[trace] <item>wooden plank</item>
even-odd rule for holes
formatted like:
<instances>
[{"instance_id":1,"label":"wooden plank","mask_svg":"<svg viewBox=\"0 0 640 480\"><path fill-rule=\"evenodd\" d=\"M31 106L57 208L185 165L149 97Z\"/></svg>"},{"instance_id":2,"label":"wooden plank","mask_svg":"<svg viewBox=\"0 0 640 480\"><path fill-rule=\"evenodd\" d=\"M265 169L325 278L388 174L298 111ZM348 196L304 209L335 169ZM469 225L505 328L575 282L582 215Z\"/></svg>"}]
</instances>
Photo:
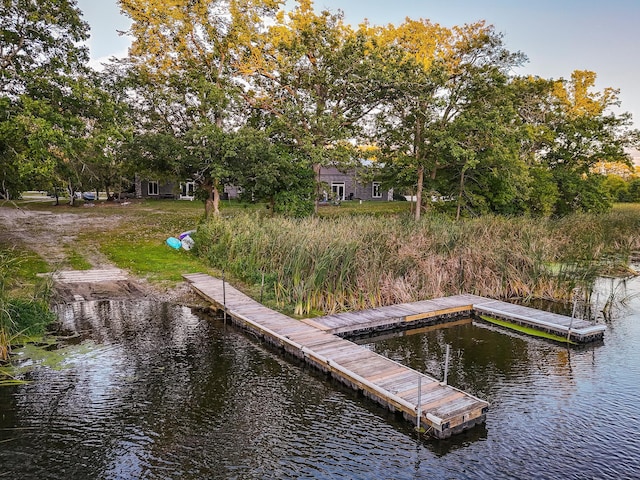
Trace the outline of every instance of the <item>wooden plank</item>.
<instances>
[{"instance_id":1,"label":"wooden plank","mask_svg":"<svg viewBox=\"0 0 640 480\"><path fill-rule=\"evenodd\" d=\"M377 379L376 384L394 394L393 386L397 384L401 384L411 379L415 378L416 372L406 367L402 366L403 368L394 373L387 375L383 378Z\"/></svg>"},{"instance_id":2,"label":"wooden plank","mask_svg":"<svg viewBox=\"0 0 640 480\"><path fill-rule=\"evenodd\" d=\"M412 385L417 385L417 381L418 373L410 369L406 369L402 372L399 372L395 375L379 380L377 384L389 391L395 394L399 391L405 390Z\"/></svg>"},{"instance_id":3,"label":"wooden plank","mask_svg":"<svg viewBox=\"0 0 640 480\"><path fill-rule=\"evenodd\" d=\"M417 402L418 382L418 377L416 376L415 378L411 379L403 384L398 386L398 390L396 391L396 395L406 399L415 397ZM422 387L422 395L425 395L432 391L441 388L440 382L433 380L428 377L422 377L421 381Z\"/></svg>"},{"instance_id":4,"label":"wooden plank","mask_svg":"<svg viewBox=\"0 0 640 480\"><path fill-rule=\"evenodd\" d=\"M458 307L453 307L441 310L439 310L412 315L406 317L405 321L409 322L432 317L438 316L442 316L471 311L471 306L460 306Z\"/></svg>"},{"instance_id":5,"label":"wooden plank","mask_svg":"<svg viewBox=\"0 0 640 480\"><path fill-rule=\"evenodd\" d=\"M326 357L336 360L340 356L346 353L353 353L353 344L333 342L318 346L314 346L313 349L316 352Z\"/></svg>"},{"instance_id":6,"label":"wooden plank","mask_svg":"<svg viewBox=\"0 0 640 480\"><path fill-rule=\"evenodd\" d=\"M440 408L466 396L463 392L454 390L448 390L447 394L442 397L438 399L434 399L429 402L424 402L421 398L421 404L420 406L423 411L437 411L440 415L437 416L442 416L442 411Z\"/></svg>"},{"instance_id":7,"label":"wooden plank","mask_svg":"<svg viewBox=\"0 0 640 480\"><path fill-rule=\"evenodd\" d=\"M348 368L352 365L356 366L363 363L368 361L376 357L371 355L374 353L362 347L354 344L354 348L350 351L345 352L334 356L335 360L340 363L341 366Z\"/></svg>"},{"instance_id":8,"label":"wooden plank","mask_svg":"<svg viewBox=\"0 0 640 480\"><path fill-rule=\"evenodd\" d=\"M385 370L393 370L399 365L386 358L368 350L364 350L360 352L353 351L360 357L358 360L342 360L340 365L347 366L357 372L362 376L368 378L369 376L373 376Z\"/></svg>"},{"instance_id":9,"label":"wooden plank","mask_svg":"<svg viewBox=\"0 0 640 480\"><path fill-rule=\"evenodd\" d=\"M433 387L427 390L423 389L421 395L421 401L424 408L434 402L436 402L447 396L452 394L455 390L439 384L434 385L429 383L429 387ZM418 393L417 389L410 393L399 395L408 402L413 404L417 404L418 397Z\"/></svg>"},{"instance_id":10,"label":"wooden plank","mask_svg":"<svg viewBox=\"0 0 640 480\"><path fill-rule=\"evenodd\" d=\"M308 325L318 329L321 330L325 331L329 329L329 327L317 321L310 319L303 319L301 321Z\"/></svg>"},{"instance_id":11,"label":"wooden plank","mask_svg":"<svg viewBox=\"0 0 640 480\"><path fill-rule=\"evenodd\" d=\"M362 368L356 367L352 369L356 373L364 378L368 381L372 383L377 384L378 380L387 376L388 375L393 375L399 372L397 365L389 365L385 366L380 366L376 367L372 366Z\"/></svg>"},{"instance_id":12,"label":"wooden plank","mask_svg":"<svg viewBox=\"0 0 640 480\"><path fill-rule=\"evenodd\" d=\"M472 397L468 396L461 396L452 401L442 405L438 406L435 410L440 417L444 418L457 415L466 411L475 406L481 407L480 402L476 399Z\"/></svg>"},{"instance_id":13,"label":"wooden plank","mask_svg":"<svg viewBox=\"0 0 640 480\"><path fill-rule=\"evenodd\" d=\"M396 377L402 373L406 372L406 367L399 365L395 365L395 368L392 368L378 371L375 375L367 376L366 379L377 384L378 384L386 379L390 377Z\"/></svg>"},{"instance_id":14,"label":"wooden plank","mask_svg":"<svg viewBox=\"0 0 640 480\"><path fill-rule=\"evenodd\" d=\"M81 270L61 271L50 274L49 275L53 280L62 283L97 283L107 281L124 281L128 280L128 275L123 270L117 269L94 269L90 270Z\"/></svg>"}]
</instances>

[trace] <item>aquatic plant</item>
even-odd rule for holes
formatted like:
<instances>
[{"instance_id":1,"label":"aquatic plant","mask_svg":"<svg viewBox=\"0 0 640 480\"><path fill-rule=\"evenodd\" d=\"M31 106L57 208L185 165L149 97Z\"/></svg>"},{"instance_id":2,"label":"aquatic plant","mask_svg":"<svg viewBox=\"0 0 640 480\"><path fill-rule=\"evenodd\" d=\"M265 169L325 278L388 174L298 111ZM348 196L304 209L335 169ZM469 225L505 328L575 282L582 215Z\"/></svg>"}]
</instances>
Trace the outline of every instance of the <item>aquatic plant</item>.
<instances>
[{"instance_id":1,"label":"aquatic plant","mask_svg":"<svg viewBox=\"0 0 640 480\"><path fill-rule=\"evenodd\" d=\"M532 328L506 321L483 315L479 315L481 319L488 323L529 335L550 340L557 342L570 344L572 345L576 345L576 343L570 340L565 336L561 336L553 334Z\"/></svg>"},{"instance_id":2,"label":"aquatic plant","mask_svg":"<svg viewBox=\"0 0 640 480\"><path fill-rule=\"evenodd\" d=\"M559 219L512 218L489 216L456 222L444 216L430 216L416 223L404 215L388 216L352 216L303 219L267 218L256 213L225 218L213 218L198 228L196 252L214 266L248 284L260 282L263 274L272 300L282 308L290 308L297 316L347 309L359 309L443 296L462 292L503 299L540 298L570 302L576 287L588 293L597 276L627 261L631 252L640 249L640 240L635 232L640 220L640 210L595 215L580 214Z\"/></svg>"},{"instance_id":3,"label":"aquatic plant","mask_svg":"<svg viewBox=\"0 0 640 480\"><path fill-rule=\"evenodd\" d=\"M25 263L38 264L26 254L20 254L12 250L0 249L0 361L7 361L11 352L11 346L23 337L42 334L46 326L55 320L55 316L49 308L47 300L50 293L50 282L45 279L32 285L33 290L28 296L20 289L17 294L10 292L12 284L20 280L24 281L26 275L36 276L31 266L25 270L20 267Z\"/></svg>"}]
</instances>

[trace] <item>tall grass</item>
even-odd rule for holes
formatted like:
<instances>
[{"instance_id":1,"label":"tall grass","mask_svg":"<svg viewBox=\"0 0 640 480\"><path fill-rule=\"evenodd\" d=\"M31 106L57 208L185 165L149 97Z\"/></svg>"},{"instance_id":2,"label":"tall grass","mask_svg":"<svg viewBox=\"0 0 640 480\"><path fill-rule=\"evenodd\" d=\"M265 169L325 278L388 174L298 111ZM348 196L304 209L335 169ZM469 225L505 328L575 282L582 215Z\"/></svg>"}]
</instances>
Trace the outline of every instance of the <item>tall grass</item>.
<instances>
[{"instance_id":1,"label":"tall grass","mask_svg":"<svg viewBox=\"0 0 640 480\"><path fill-rule=\"evenodd\" d=\"M196 242L198 254L206 258L212 266L224 269L239 279L251 284L259 282L263 274L270 293L279 306L291 308L296 315L303 315L347 309L358 309L443 296L462 292L497 298L541 298L555 300L569 300L576 287L589 291L598 274L626 265L631 251L640 250L640 239L636 233L640 224L640 210L619 211L603 215L576 215L557 220L489 216L460 222L438 216L428 217L417 223L404 216L383 217L361 216L295 220L251 214L221 219L212 219L198 229Z\"/></svg>"},{"instance_id":2,"label":"tall grass","mask_svg":"<svg viewBox=\"0 0 640 480\"><path fill-rule=\"evenodd\" d=\"M11 350L11 345L26 336L43 334L46 325L55 320L55 316L51 311L47 302L50 290L50 284L40 282L30 286L31 291L28 296L25 292L24 285L16 285L30 280L41 267L41 263L28 255L17 253L13 250L0 249L0 362L7 361Z\"/></svg>"}]
</instances>

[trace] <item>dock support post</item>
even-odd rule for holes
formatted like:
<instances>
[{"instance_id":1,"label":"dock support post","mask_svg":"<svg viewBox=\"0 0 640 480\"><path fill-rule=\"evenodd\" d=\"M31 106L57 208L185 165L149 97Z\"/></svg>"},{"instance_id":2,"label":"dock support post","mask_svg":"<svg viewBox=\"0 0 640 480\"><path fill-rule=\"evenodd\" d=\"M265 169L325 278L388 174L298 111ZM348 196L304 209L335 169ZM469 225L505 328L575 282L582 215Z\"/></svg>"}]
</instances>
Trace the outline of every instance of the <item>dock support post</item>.
<instances>
[{"instance_id":1,"label":"dock support post","mask_svg":"<svg viewBox=\"0 0 640 480\"><path fill-rule=\"evenodd\" d=\"M422 412L421 407L421 393L422 381L422 377L423 376L419 375L418 380L418 389L417 410L417 422L416 429L419 433L421 430L421 416Z\"/></svg>"},{"instance_id":2,"label":"dock support post","mask_svg":"<svg viewBox=\"0 0 640 480\"><path fill-rule=\"evenodd\" d=\"M444 373L443 385L447 385L448 372L450 353L450 346L448 343L446 346L445 362Z\"/></svg>"},{"instance_id":3,"label":"dock support post","mask_svg":"<svg viewBox=\"0 0 640 480\"><path fill-rule=\"evenodd\" d=\"M225 276L225 272L223 268L222 273L222 277L223 297L223 314L224 324L226 325L227 316L226 299L226 293Z\"/></svg>"}]
</instances>

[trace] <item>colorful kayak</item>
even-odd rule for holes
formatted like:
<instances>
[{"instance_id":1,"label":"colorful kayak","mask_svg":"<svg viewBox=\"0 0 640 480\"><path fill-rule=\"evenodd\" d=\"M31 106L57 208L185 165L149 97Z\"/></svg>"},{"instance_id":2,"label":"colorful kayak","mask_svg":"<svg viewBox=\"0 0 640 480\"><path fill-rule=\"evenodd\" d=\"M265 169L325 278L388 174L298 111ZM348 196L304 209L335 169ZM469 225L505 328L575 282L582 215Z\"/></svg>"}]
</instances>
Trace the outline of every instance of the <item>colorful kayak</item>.
<instances>
[{"instance_id":1,"label":"colorful kayak","mask_svg":"<svg viewBox=\"0 0 640 480\"><path fill-rule=\"evenodd\" d=\"M166 241L166 244L172 248L176 249L180 249L182 245L182 241L177 238L173 237L169 237Z\"/></svg>"}]
</instances>

